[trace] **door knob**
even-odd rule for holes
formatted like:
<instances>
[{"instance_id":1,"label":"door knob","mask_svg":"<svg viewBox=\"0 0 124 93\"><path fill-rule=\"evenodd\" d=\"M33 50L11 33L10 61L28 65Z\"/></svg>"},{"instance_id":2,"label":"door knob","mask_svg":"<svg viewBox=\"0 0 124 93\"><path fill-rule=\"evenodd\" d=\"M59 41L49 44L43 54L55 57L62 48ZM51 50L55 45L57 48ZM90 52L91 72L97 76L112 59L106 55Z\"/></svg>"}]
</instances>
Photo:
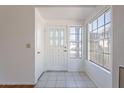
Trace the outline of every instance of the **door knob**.
<instances>
[{"instance_id":1,"label":"door knob","mask_svg":"<svg viewBox=\"0 0 124 93\"><path fill-rule=\"evenodd\" d=\"M67 52L67 50L64 50L64 52Z\"/></svg>"},{"instance_id":2,"label":"door knob","mask_svg":"<svg viewBox=\"0 0 124 93\"><path fill-rule=\"evenodd\" d=\"M66 46L63 47L66 48Z\"/></svg>"}]
</instances>

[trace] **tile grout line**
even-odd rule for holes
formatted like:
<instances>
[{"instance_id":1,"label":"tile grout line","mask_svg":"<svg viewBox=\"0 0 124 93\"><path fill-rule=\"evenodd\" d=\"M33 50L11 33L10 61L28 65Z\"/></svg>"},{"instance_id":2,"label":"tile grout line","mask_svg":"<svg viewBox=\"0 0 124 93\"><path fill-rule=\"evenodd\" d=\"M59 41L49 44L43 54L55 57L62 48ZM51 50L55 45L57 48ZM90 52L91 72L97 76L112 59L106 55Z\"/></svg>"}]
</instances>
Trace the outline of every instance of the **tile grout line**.
<instances>
[{"instance_id":1,"label":"tile grout line","mask_svg":"<svg viewBox=\"0 0 124 93\"><path fill-rule=\"evenodd\" d=\"M64 81L65 83L64 82L65 86L64 88L68 88L67 85L67 81L70 81L68 80L67 79L67 78L69 74L67 72L67 75L64 71L64 75L62 72L62 75L64 78L63 80L59 79L61 80L57 79L59 75L60 77L61 75L61 74L55 73L56 74L51 76L55 76L55 83L55 88L60 88L58 87L57 86L57 82L60 81ZM79 87L78 87L77 82L77 81L79 81L74 78L75 74L71 73L70 77L71 75L72 79L73 77L75 88L81 88ZM48 80L46 80L44 87L48 87L46 86L48 81L54 81L54 80L49 80L49 77ZM80 77L82 77L81 73L77 72L78 73ZM86 80L81 80L84 81ZM86 86L88 87L87 84ZM45 73L44 72L44 74L45 74ZM41 76L41 78L42 78L42 77ZM89 81L89 80L88 79L88 81ZM92 81L91 80L91 82L92 82Z\"/></svg>"}]
</instances>

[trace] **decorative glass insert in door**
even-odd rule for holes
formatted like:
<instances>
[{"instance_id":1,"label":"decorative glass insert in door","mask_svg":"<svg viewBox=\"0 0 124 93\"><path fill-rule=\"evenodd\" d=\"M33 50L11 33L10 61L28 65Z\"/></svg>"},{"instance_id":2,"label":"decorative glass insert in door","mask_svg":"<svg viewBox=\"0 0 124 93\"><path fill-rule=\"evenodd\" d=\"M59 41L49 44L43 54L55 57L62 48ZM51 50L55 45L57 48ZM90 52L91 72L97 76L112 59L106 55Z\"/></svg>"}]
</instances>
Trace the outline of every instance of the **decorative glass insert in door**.
<instances>
[{"instance_id":1,"label":"decorative glass insert in door","mask_svg":"<svg viewBox=\"0 0 124 93\"><path fill-rule=\"evenodd\" d=\"M55 27L56 28L52 27L54 28L49 29L49 46L54 47L64 47L64 39L65 41L64 32L64 28L61 28L57 27L59 28Z\"/></svg>"}]
</instances>

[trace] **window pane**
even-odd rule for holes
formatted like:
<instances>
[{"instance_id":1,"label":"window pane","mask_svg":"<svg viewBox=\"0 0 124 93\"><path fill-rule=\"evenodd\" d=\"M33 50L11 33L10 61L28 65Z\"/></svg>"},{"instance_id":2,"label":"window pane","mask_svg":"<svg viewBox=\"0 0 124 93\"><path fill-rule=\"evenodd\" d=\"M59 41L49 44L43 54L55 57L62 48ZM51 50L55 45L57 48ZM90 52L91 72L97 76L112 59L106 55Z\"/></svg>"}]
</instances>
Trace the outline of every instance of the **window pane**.
<instances>
[{"instance_id":1,"label":"window pane","mask_svg":"<svg viewBox=\"0 0 124 93\"><path fill-rule=\"evenodd\" d=\"M82 50L82 43L79 43L79 50Z\"/></svg>"},{"instance_id":2,"label":"window pane","mask_svg":"<svg viewBox=\"0 0 124 93\"><path fill-rule=\"evenodd\" d=\"M81 27L75 27L75 34L78 35L79 35L79 34L81 31Z\"/></svg>"},{"instance_id":3,"label":"window pane","mask_svg":"<svg viewBox=\"0 0 124 93\"><path fill-rule=\"evenodd\" d=\"M90 49L91 51L90 46L90 40L88 40L88 60L90 60ZM90 36L89 35L89 37L90 37Z\"/></svg>"},{"instance_id":4,"label":"window pane","mask_svg":"<svg viewBox=\"0 0 124 93\"><path fill-rule=\"evenodd\" d=\"M78 44L76 43L71 42L69 48L71 50L75 50L78 46Z\"/></svg>"},{"instance_id":5,"label":"window pane","mask_svg":"<svg viewBox=\"0 0 124 93\"><path fill-rule=\"evenodd\" d=\"M109 69L109 64L110 66L109 59L109 55L108 54L104 54L104 61L103 59L104 63L104 67L108 69Z\"/></svg>"},{"instance_id":6,"label":"window pane","mask_svg":"<svg viewBox=\"0 0 124 93\"><path fill-rule=\"evenodd\" d=\"M90 50L94 50L94 45L95 47L94 42L93 40L90 40Z\"/></svg>"},{"instance_id":7,"label":"window pane","mask_svg":"<svg viewBox=\"0 0 124 93\"><path fill-rule=\"evenodd\" d=\"M79 57L82 57L82 51L79 51Z\"/></svg>"},{"instance_id":8,"label":"window pane","mask_svg":"<svg viewBox=\"0 0 124 93\"><path fill-rule=\"evenodd\" d=\"M94 36L93 32L90 32L90 39L93 40Z\"/></svg>"},{"instance_id":9,"label":"window pane","mask_svg":"<svg viewBox=\"0 0 124 93\"><path fill-rule=\"evenodd\" d=\"M83 34L82 33L82 27L80 27L79 30L79 35Z\"/></svg>"},{"instance_id":10,"label":"window pane","mask_svg":"<svg viewBox=\"0 0 124 93\"><path fill-rule=\"evenodd\" d=\"M70 27L69 29L69 33L71 33L75 34L75 27Z\"/></svg>"},{"instance_id":11,"label":"window pane","mask_svg":"<svg viewBox=\"0 0 124 93\"><path fill-rule=\"evenodd\" d=\"M70 57L74 57L73 58L77 57L77 51L70 51Z\"/></svg>"},{"instance_id":12,"label":"window pane","mask_svg":"<svg viewBox=\"0 0 124 93\"><path fill-rule=\"evenodd\" d=\"M82 42L81 44L82 38L82 28L78 26L74 26L76 27L70 27L69 31L70 29L69 34L69 48L70 52L68 53L70 53L70 57L76 58L80 58L81 56L82 44L81 46Z\"/></svg>"},{"instance_id":13,"label":"window pane","mask_svg":"<svg viewBox=\"0 0 124 93\"><path fill-rule=\"evenodd\" d=\"M104 38L103 40L99 40L98 43L98 51L99 53L103 53L104 51Z\"/></svg>"},{"instance_id":14,"label":"window pane","mask_svg":"<svg viewBox=\"0 0 124 93\"><path fill-rule=\"evenodd\" d=\"M91 51L93 52L92 57L92 61L95 62L96 62L95 59L95 52L96 54L95 50Z\"/></svg>"},{"instance_id":15,"label":"window pane","mask_svg":"<svg viewBox=\"0 0 124 93\"><path fill-rule=\"evenodd\" d=\"M104 14L102 15L98 18L98 27L105 25L104 24Z\"/></svg>"},{"instance_id":16,"label":"window pane","mask_svg":"<svg viewBox=\"0 0 124 93\"><path fill-rule=\"evenodd\" d=\"M111 61L112 62L111 58L111 54L109 54L108 57L109 58L108 61L108 69L109 69L113 68L111 67L112 65Z\"/></svg>"},{"instance_id":17,"label":"window pane","mask_svg":"<svg viewBox=\"0 0 124 93\"><path fill-rule=\"evenodd\" d=\"M72 41L78 41L76 42L81 41L81 34L80 34L76 32L75 34L70 34L70 36L69 40Z\"/></svg>"},{"instance_id":18,"label":"window pane","mask_svg":"<svg viewBox=\"0 0 124 93\"><path fill-rule=\"evenodd\" d=\"M101 40L99 39L104 39L104 26L99 28L98 29L98 39Z\"/></svg>"},{"instance_id":19,"label":"window pane","mask_svg":"<svg viewBox=\"0 0 124 93\"><path fill-rule=\"evenodd\" d=\"M71 42L69 46L69 49L72 50L81 50L82 48L82 47L81 43L77 43Z\"/></svg>"},{"instance_id":20,"label":"window pane","mask_svg":"<svg viewBox=\"0 0 124 93\"><path fill-rule=\"evenodd\" d=\"M97 52L98 52L98 41L94 41L94 51Z\"/></svg>"},{"instance_id":21,"label":"window pane","mask_svg":"<svg viewBox=\"0 0 124 93\"><path fill-rule=\"evenodd\" d=\"M111 42L111 39L108 39L108 43L109 51L108 51L111 55L112 51Z\"/></svg>"},{"instance_id":22,"label":"window pane","mask_svg":"<svg viewBox=\"0 0 124 93\"><path fill-rule=\"evenodd\" d=\"M107 23L111 22L111 11L107 11L105 14L105 23Z\"/></svg>"},{"instance_id":23,"label":"window pane","mask_svg":"<svg viewBox=\"0 0 124 93\"><path fill-rule=\"evenodd\" d=\"M96 51L95 53L94 51L94 62L97 63L98 57L96 56L98 56Z\"/></svg>"},{"instance_id":24,"label":"window pane","mask_svg":"<svg viewBox=\"0 0 124 93\"><path fill-rule=\"evenodd\" d=\"M105 38L111 38L111 31L110 27L111 29L111 24L110 23L106 25L105 26Z\"/></svg>"},{"instance_id":25,"label":"window pane","mask_svg":"<svg viewBox=\"0 0 124 93\"><path fill-rule=\"evenodd\" d=\"M109 50L108 39L104 39L104 53L109 53Z\"/></svg>"},{"instance_id":26,"label":"window pane","mask_svg":"<svg viewBox=\"0 0 124 93\"><path fill-rule=\"evenodd\" d=\"M82 36L83 35L79 34L79 41L82 41Z\"/></svg>"},{"instance_id":27,"label":"window pane","mask_svg":"<svg viewBox=\"0 0 124 93\"><path fill-rule=\"evenodd\" d=\"M90 60L93 61L94 55L93 51L90 51Z\"/></svg>"},{"instance_id":28,"label":"window pane","mask_svg":"<svg viewBox=\"0 0 124 93\"><path fill-rule=\"evenodd\" d=\"M74 35L70 35L70 36L69 40L72 41L76 41L76 36Z\"/></svg>"},{"instance_id":29,"label":"window pane","mask_svg":"<svg viewBox=\"0 0 124 93\"><path fill-rule=\"evenodd\" d=\"M98 59L97 63L102 66L103 66L104 63L103 58L104 60L104 55L103 54L99 54L98 52Z\"/></svg>"},{"instance_id":30,"label":"window pane","mask_svg":"<svg viewBox=\"0 0 124 93\"><path fill-rule=\"evenodd\" d=\"M92 31L92 23L91 23L89 24L88 25L88 31Z\"/></svg>"},{"instance_id":31,"label":"window pane","mask_svg":"<svg viewBox=\"0 0 124 93\"><path fill-rule=\"evenodd\" d=\"M96 19L93 23L93 30L97 29L97 21Z\"/></svg>"},{"instance_id":32,"label":"window pane","mask_svg":"<svg viewBox=\"0 0 124 93\"><path fill-rule=\"evenodd\" d=\"M93 39L96 40L98 39L98 35L97 30L95 30L91 33L93 34Z\"/></svg>"},{"instance_id":33,"label":"window pane","mask_svg":"<svg viewBox=\"0 0 124 93\"><path fill-rule=\"evenodd\" d=\"M97 20L93 21L93 25L90 24L88 24L88 59L94 62L99 65L104 67L108 69L110 69L111 65L111 57L110 59L111 53L111 32L110 27L111 29L111 23L109 23L111 20L111 13L112 12L108 11L104 13L98 18L98 23L97 25ZM93 26L93 30L90 29L92 29L92 25ZM98 28L97 26L98 24Z\"/></svg>"}]
</instances>

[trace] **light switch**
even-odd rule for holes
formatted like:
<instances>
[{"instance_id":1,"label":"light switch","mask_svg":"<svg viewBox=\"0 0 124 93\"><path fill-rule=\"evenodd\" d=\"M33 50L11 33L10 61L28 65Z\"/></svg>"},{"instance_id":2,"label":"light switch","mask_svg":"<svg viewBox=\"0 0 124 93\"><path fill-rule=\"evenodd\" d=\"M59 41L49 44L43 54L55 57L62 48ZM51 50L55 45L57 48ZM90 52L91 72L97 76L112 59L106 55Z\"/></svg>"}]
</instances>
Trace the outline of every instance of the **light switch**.
<instances>
[{"instance_id":1,"label":"light switch","mask_svg":"<svg viewBox=\"0 0 124 93\"><path fill-rule=\"evenodd\" d=\"M31 48L31 44L27 43L26 46L26 48Z\"/></svg>"}]
</instances>

